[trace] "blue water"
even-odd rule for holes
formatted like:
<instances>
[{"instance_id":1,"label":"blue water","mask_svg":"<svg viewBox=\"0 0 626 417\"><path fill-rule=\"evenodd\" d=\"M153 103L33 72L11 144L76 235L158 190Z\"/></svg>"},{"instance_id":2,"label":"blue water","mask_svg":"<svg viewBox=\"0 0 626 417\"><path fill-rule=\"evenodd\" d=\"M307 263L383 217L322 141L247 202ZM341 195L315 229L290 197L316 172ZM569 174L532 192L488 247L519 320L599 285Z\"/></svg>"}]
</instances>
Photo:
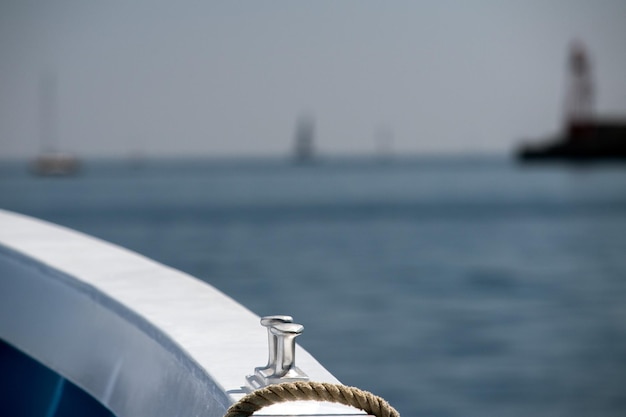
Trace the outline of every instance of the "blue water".
<instances>
[{"instance_id":1,"label":"blue water","mask_svg":"<svg viewBox=\"0 0 626 417\"><path fill-rule=\"evenodd\" d=\"M144 161L139 165L124 162L88 161L81 176L63 179L31 177L22 164L0 165L0 206L75 228L124 246L199 277L235 298L258 314L292 314L307 330L298 340L345 384L358 386L385 397L405 416L626 416L626 166L551 166L521 167L503 158L417 158L387 163L353 159L323 161L311 166L295 166L279 159Z\"/></svg>"}]
</instances>

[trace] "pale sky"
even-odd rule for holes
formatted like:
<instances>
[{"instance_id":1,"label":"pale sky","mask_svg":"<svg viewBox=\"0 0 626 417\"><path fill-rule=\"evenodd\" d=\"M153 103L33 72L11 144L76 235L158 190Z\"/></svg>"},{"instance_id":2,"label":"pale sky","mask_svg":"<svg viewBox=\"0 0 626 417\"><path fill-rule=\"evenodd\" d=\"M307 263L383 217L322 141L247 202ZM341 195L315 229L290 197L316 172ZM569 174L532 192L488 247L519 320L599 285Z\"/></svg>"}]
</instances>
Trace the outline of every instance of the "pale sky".
<instances>
[{"instance_id":1,"label":"pale sky","mask_svg":"<svg viewBox=\"0 0 626 417\"><path fill-rule=\"evenodd\" d=\"M287 155L291 151L297 117L307 113L315 117L317 150L324 155L367 154L375 151L376 131L393 132L394 153L508 152L523 138L554 134L561 124L565 83L565 62L569 41L581 38L587 45L593 62L598 114L626 114L626 0L476 0L372 1L368 0L262 1L60 0L56 1L0 0L0 157L29 157L39 152L39 81L44 73L56 73L59 148L83 156L127 156L136 151L148 156L173 155L218 156L255 155Z\"/></svg>"}]
</instances>

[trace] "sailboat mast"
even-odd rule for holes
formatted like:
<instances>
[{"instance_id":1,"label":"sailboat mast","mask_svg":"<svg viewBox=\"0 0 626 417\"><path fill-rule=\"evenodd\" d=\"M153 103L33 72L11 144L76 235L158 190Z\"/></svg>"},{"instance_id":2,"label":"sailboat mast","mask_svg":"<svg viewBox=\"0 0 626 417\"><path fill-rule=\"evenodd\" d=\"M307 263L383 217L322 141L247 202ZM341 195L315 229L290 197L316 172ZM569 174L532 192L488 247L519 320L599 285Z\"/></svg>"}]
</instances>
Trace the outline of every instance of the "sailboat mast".
<instances>
[{"instance_id":1,"label":"sailboat mast","mask_svg":"<svg viewBox=\"0 0 626 417\"><path fill-rule=\"evenodd\" d=\"M40 152L41 154L58 152L58 133L57 86L57 78L55 73L45 73L40 77L39 88L39 107Z\"/></svg>"}]
</instances>

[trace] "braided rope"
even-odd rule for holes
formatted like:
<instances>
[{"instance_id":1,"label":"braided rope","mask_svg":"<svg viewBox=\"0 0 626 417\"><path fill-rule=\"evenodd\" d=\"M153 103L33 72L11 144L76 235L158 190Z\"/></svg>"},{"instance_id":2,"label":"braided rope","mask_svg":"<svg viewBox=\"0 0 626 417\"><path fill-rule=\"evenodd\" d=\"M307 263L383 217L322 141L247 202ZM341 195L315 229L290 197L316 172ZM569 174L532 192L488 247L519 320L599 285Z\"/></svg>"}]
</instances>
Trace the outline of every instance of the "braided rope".
<instances>
[{"instance_id":1,"label":"braided rope","mask_svg":"<svg viewBox=\"0 0 626 417\"><path fill-rule=\"evenodd\" d=\"M369 392L353 387L335 384L312 382L293 382L270 385L246 395L228 409L224 417L247 417L264 407L276 403L290 401L299 401L313 400L339 403L357 408L377 417L400 417L399 413L383 399Z\"/></svg>"}]
</instances>

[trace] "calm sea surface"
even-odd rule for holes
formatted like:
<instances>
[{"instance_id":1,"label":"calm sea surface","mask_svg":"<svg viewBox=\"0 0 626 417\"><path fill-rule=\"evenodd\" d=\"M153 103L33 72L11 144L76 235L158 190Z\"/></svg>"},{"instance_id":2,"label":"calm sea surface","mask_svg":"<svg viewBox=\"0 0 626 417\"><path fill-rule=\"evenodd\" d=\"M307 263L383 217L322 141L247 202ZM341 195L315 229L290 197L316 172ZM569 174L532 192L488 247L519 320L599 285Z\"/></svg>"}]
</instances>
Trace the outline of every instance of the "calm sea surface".
<instances>
[{"instance_id":1,"label":"calm sea surface","mask_svg":"<svg viewBox=\"0 0 626 417\"><path fill-rule=\"evenodd\" d=\"M87 161L82 175L72 178L39 178L29 175L24 164L0 164L0 207L66 225L124 246L199 277L235 298L259 315L290 314L307 329L298 340L344 383L370 390L386 398L405 416L596 416L626 416L626 166L521 167L503 158L421 158L385 163L357 159L324 161L305 167L277 159L206 161L196 160L115 162Z\"/></svg>"}]
</instances>

